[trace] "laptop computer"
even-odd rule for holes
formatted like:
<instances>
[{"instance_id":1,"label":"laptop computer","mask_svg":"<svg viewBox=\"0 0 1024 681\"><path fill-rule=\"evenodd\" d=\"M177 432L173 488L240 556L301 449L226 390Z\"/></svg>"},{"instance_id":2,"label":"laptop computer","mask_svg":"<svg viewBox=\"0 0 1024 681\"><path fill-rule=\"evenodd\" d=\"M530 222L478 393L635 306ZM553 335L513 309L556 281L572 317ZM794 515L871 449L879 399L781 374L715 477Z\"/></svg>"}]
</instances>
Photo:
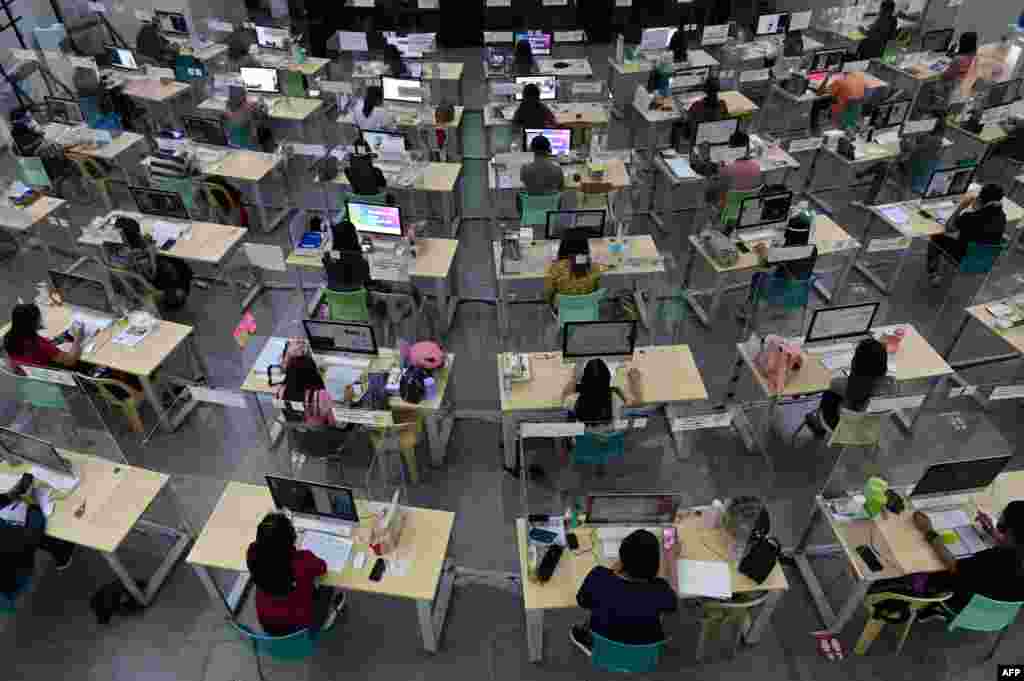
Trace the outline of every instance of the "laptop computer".
<instances>
[{"instance_id":1,"label":"laptop computer","mask_svg":"<svg viewBox=\"0 0 1024 681\"><path fill-rule=\"evenodd\" d=\"M955 211L960 197L968 191L976 173L977 167L972 165L938 168L933 171L922 195L919 210L941 222L947 221Z\"/></svg>"},{"instance_id":2,"label":"laptop computer","mask_svg":"<svg viewBox=\"0 0 1024 681\"><path fill-rule=\"evenodd\" d=\"M80 482L80 475L70 461L58 453L51 443L10 429L0 427L0 453L19 462L28 463L31 467L30 473L35 477L61 493L68 493L76 489Z\"/></svg>"},{"instance_id":3,"label":"laptop computer","mask_svg":"<svg viewBox=\"0 0 1024 681\"><path fill-rule=\"evenodd\" d=\"M379 355L373 325L350 322L304 319L303 324L306 335L318 364L345 366L365 369Z\"/></svg>"},{"instance_id":4,"label":"laptop computer","mask_svg":"<svg viewBox=\"0 0 1024 681\"><path fill-rule=\"evenodd\" d=\"M79 275L50 269L48 273L53 288L65 305L71 306L73 310L71 322L78 322L83 325L85 338L90 338L109 326L116 317L116 308L110 292L102 281Z\"/></svg>"},{"instance_id":5,"label":"laptop computer","mask_svg":"<svg viewBox=\"0 0 1024 681\"><path fill-rule=\"evenodd\" d=\"M276 508L288 514L297 529L324 533L344 537L350 537L354 528L360 524L352 488L268 475L265 479Z\"/></svg>"},{"instance_id":6,"label":"laptop computer","mask_svg":"<svg viewBox=\"0 0 1024 681\"><path fill-rule=\"evenodd\" d=\"M405 137L402 133L374 130L365 130L361 133L364 140L378 160L388 163L400 163L407 159L406 142Z\"/></svg>"},{"instance_id":7,"label":"laptop computer","mask_svg":"<svg viewBox=\"0 0 1024 681\"><path fill-rule=\"evenodd\" d=\"M586 498L586 516L588 525L597 526L597 538L601 543L602 552L605 558L612 559L617 558L621 542L631 533L640 529L646 529L656 536L661 542L663 530L674 526L675 519L680 503L679 497L673 493L646 492L636 493L602 492L590 494Z\"/></svg>"},{"instance_id":8,"label":"laptop computer","mask_svg":"<svg viewBox=\"0 0 1024 681\"><path fill-rule=\"evenodd\" d=\"M138 71L140 68L138 64L133 51L129 49L112 46L107 47L111 67L117 69L127 71Z\"/></svg>"},{"instance_id":9,"label":"laptop computer","mask_svg":"<svg viewBox=\"0 0 1024 681\"><path fill-rule=\"evenodd\" d=\"M548 241L561 239L563 234L570 229L581 230L588 235L588 238L603 238L605 234L605 229L607 217L607 211L602 209L592 209L588 210L566 210L548 211L546 215L545 237Z\"/></svg>"},{"instance_id":10,"label":"laptop computer","mask_svg":"<svg viewBox=\"0 0 1024 681\"><path fill-rule=\"evenodd\" d=\"M849 368L857 345L863 339L873 337L871 330L880 305L879 301L859 304L819 308L814 310L803 346L808 353L818 355L826 368L834 371Z\"/></svg>"}]
</instances>

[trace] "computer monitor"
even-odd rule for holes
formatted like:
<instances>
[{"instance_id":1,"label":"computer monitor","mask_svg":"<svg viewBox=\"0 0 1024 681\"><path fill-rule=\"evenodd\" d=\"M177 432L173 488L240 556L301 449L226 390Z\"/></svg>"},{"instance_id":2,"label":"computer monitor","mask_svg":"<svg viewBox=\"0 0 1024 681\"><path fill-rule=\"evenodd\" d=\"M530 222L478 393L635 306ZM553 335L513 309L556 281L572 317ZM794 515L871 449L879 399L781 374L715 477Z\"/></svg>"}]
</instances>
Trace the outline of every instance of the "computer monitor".
<instances>
[{"instance_id":1,"label":"computer monitor","mask_svg":"<svg viewBox=\"0 0 1024 681\"><path fill-rule=\"evenodd\" d=\"M643 29L641 36L640 49L645 50L664 50L668 48L674 35L678 29L677 27L652 27Z\"/></svg>"},{"instance_id":2,"label":"computer monitor","mask_svg":"<svg viewBox=\"0 0 1024 681\"><path fill-rule=\"evenodd\" d=\"M841 70L845 59L845 49L828 49L826 50L818 50L813 56L808 71L811 72L833 72Z\"/></svg>"},{"instance_id":3,"label":"computer monitor","mask_svg":"<svg viewBox=\"0 0 1024 681\"><path fill-rule=\"evenodd\" d=\"M277 94L279 91L279 82L277 70L273 68L257 67L240 67L240 73L244 85L247 91L251 92L267 94Z\"/></svg>"},{"instance_id":4,"label":"computer monitor","mask_svg":"<svg viewBox=\"0 0 1024 681\"><path fill-rule=\"evenodd\" d=\"M934 199L961 195L967 192L974 178L976 166L963 167L940 168L933 171L923 194L922 199Z\"/></svg>"},{"instance_id":5,"label":"computer monitor","mask_svg":"<svg viewBox=\"0 0 1024 681\"><path fill-rule=\"evenodd\" d=\"M788 30L791 15L788 13L779 13L759 16L756 28L756 35L760 36L785 34Z\"/></svg>"},{"instance_id":6,"label":"computer monitor","mask_svg":"<svg viewBox=\"0 0 1024 681\"><path fill-rule=\"evenodd\" d=\"M550 56L553 40L553 34L548 32L532 30L523 32L515 32L513 38L513 46L518 45L519 42L525 40L529 42L532 52L534 56Z\"/></svg>"},{"instance_id":7,"label":"computer monitor","mask_svg":"<svg viewBox=\"0 0 1024 681\"><path fill-rule=\"evenodd\" d=\"M878 105L874 110L871 116L870 125L874 128L884 128L902 126L911 110L912 100L899 100Z\"/></svg>"},{"instance_id":8,"label":"computer monitor","mask_svg":"<svg viewBox=\"0 0 1024 681\"><path fill-rule=\"evenodd\" d=\"M184 13L175 11L154 10L154 20L161 32L170 34L181 35L190 35L187 18Z\"/></svg>"},{"instance_id":9,"label":"computer monitor","mask_svg":"<svg viewBox=\"0 0 1024 681\"><path fill-rule=\"evenodd\" d=\"M228 146L228 139L221 120L200 116L184 115L183 120L187 137L196 143L220 146Z\"/></svg>"},{"instance_id":10,"label":"computer monitor","mask_svg":"<svg viewBox=\"0 0 1024 681\"><path fill-rule=\"evenodd\" d=\"M605 228L607 216L607 211L600 209L596 210L569 210L547 211L546 222L545 238L549 240L561 239L563 234L569 230L576 230L587 234L588 238L602 238L605 234Z\"/></svg>"},{"instance_id":11,"label":"computer monitor","mask_svg":"<svg viewBox=\"0 0 1024 681\"><path fill-rule=\"evenodd\" d=\"M738 129L739 120L734 118L718 121L704 122L697 125L694 141L694 144L701 144L706 142L712 145L727 144L732 136Z\"/></svg>"},{"instance_id":12,"label":"computer monitor","mask_svg":"<svg viewBox=\"0 0 1024 681\"><path fill-rule=\"evenodd\" d=\"M400 154L406 152L406 143L404 135L392 132L372 130L364 130L362 134L363 139L369 147L372 152L376 154Z\"/></svg>"},{"instance_id":13,"label":"computer monitor","mask_svg":"<svg viewBox=\"0 0 1024 681\"><path fill-rule=\"evenodd\" d=\"M316 516L358 525L359 519L353 493L351 488L267 475L265 479L276 508L307 516Z\"/></svg>"},{"instance_id":14,"label":"computer monitor","mask_svg":"<svg viewBox=\"0 0 1024 681\"><path fill-rule=\"evenodd\" d=\"M785 222L788 220L793 197L793 193L789 191L782 191L762 194L745 198L741 201L737 225L739 229Z\"/></svg>"},{"instance_id":15,"label":"computer monitor","mask_svg":"<svg viewBox=\"0 0 1024 681\"><path fill-rule=\"evenodd\" d=\"M529 84L537 85L540 91L540 100L555 100L557 93L557 79L549 76L520 76L515 78L516 92L515 99L520 102L523 98L522 88Z\"/></svg>"},{"instance_id":16,"label":"computer monitor","mask_svg":"<svg viewBox=\"0 0 1024 681\"><path fill-rule=\"evenodd\" d=\"M637 333L637 320L621 321L566 322L564 326L563 339L563 360L584 359L596 357L620 357L631 358L634 352Z\"/></svg>"},{"instance_id":17,"label":"computer monitor","mask_svg":"<svg viewBox=\"0 0 1024 681\"><path fill-rule=\"evenodd\" d=\"M402 62L405 74L414 79L423 79L423 69L424 65L423 61L416 59L403 59Z\"/></svg>"},{"instance_id":18,"label":"computer monitor","mask_svg":"<svg viewBox=\"0 0 1024 681\"><path fill-rule=\"evenodd\" d=\"M289 30L270 27L255 26L256 42L260 48L275 50L286 50L290 37Z\"/></svg>"},{"instance_id":19,"label":"computer monitor","mask_svg":"<svg viewBox=\"0 0 1024 681\"><path fill-rule=\"evenodd\" d=\"M671 493L621 493L609 492L591 494L586 497L586 516L588 524L603 525L670 525L674 523L680 502L679 497Z\"/></svg>"},{"instance_id":20,"label":"computer monitor","mask_svg":"<svg viewBox=\"0 0 1024 681\"><path fill-rule=\"evenodd\" d=\"M71 125L75 125L83 122L84 118L80 104L77 100L54 97L47 96L45 100L47 106L48 116L51 121Z\"/></svg>"},{"instance_id":21,"label":"computer monitor","mask_svg":"<svg viewBox=\"0 0 1024 681\"><path fill-rule=\"evenodd\" d=\"M70 462L58 453L51 443L13 430L5 427L0 427L0 449L4 454L21 460L26 463L40 466L58 473L74 475L74 470Z\"/></svg>"},{"instance_id":22,"label":"computer monitor","mask_svg":"<svg viewBox=\"0 0 1024 681\"><path fill-rule=\"evenodd\" d=\"M134 71L139 69L133 50L111 46L107 48L110 61L111 67L116 69Z\"/></svg>"},{"instance_id":23,"label":"computer monitor","mask_svg":"<svg viewBox=\"0 0 1024 681\"><path fill-rule=\"evenodd\" d=\"M348 201L348 216L358 233L378 236L395 237L404 237L404 230L399 206L378 205L362 203L355 201Z\"/></svg>"},{"instance_id":24,"label":"computer monitor","mask_svg":"<svg viewBox=\"0 0 1024 681\"><path fill-rule=\"evenodd\" d=\"M1010 104L1020 98L1022 81L1019 79L1015 79L994 84L990 88L986 98L987 103L986 108L1006 105Z\"/></svg>"},{"instance_id":25,"label":"computer monitor","mask_svg":"<svg viewBox=\"0 0 1024 681\"><path fill-rule=\"evenodd\" d=\"M315 320L305 319L303 324L311 348L314 352L323 353L339 352L375 356L379 353L372 325L348 322Z\"/></svg>"},{"instance_id":26,"label":"computer monitor","mask_svg":"<svg viewBox=\"0 0 1024 681\"><path fill-rule=\"evenodd\" d=\"M792 13L789 22L788 31L803 31L809 29L811 22L813 13L811 9L806 11L796 12Z\"/></svg>"},{"instance_id":27,"label":"computer monitor","mask_svg":"<svg viewBox=\"0 0 1024 681\"><path fill-rule=\"evenodd\" d=\"M831 341L860 336L869 333L880 305L878 302L820 308L814 310L805 340L808 343L818 343L824 341Z\"/></svg>"},{"instance_id":28,"label":"computer monitor","mask_svg":"<svg viewBox=\"0 0 1024 681\"><path fill-rule=\"evenodd\" d=\"M52 285L62 301L67 305L85 308L111 314L116 311L111 300L106 287L102 281L79 275L49 269L48 274Z\"/></svg>"},{"instance_id":29,"label":"computer monitor","mask_svg":"<svg viewBox=\"0 0 1024 681\"><path fill-rule=\"evenodd\" d=\"M547 138L551 146L551 153L554 155L561 155L568 154L571 148L571 129L536 129L528 128L524 130L523 150L529 150L532 142L535 137L540 136Z\"/></svg>"},{"instance_id":30,"label":"computer monitor","mask_svg":"<svg viewBox=\"0 0 1024 681\"><path fill-rule=\"evenodd\" d=\"M953 38L955 32L952 28L929 31L925 33L922 38L922 50L926 52L943 53L947 51Z\"/></svg>"},{"instance_id":31,"label":"computer monitor","mask_svg":"<svg viewBox=\"0 0 1024 681\"><path fill-rule=\"evenodd\" d=\"M188 211L180 194L175 192L154 189L146 187L129 186L129 189L140 212L149 215L184 220L191 220Z\"/></svg>"},{"instance_id":32,"label":"computer monitor","mask_svg":"<svg viewBox=\"0 0 1024 681\"><path fill-rule=\"evenodd\" d=\"M910 494L911 498L918 497L960 494L982 491L992 484L1013 457L1012 455L1001 456L945 462L929 466Z\"/></svg>"},{"instance_id":33,"label":"computer monitor","mask_svg":"<svg viewBox=\"0 0 1024 681\"><path fill-rule=\"evenodd\" d=\"M708 67L695 67L697 68L678 69L669 79L669 87L672 92L677 93L704 88L708 77L709 71Z\"/></svg>"},{"instance_id":34,"label":"computer monitor","mask_svg":"<svg viewBox=\"0 0 1024 681\"><path fill-rule=\"evenodd\" d=\"M417 79L396 78L388 76L382 76L381 81L383 92L383 97L385 101L391 101L409 103L423 103L423 95L422 82Z\"/></svg>"}]
</instances>

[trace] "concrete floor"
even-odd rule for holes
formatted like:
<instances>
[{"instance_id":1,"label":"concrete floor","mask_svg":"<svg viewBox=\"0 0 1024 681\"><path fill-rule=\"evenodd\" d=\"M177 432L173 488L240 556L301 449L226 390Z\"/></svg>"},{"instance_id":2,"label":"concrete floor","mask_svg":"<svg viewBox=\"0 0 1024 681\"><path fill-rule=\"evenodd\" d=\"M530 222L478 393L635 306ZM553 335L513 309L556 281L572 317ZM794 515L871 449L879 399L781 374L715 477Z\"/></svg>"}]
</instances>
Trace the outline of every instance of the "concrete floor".
<instances>
[{"instance_id":1,"label":"concrete floor","mask_svg":"<svg viewBox=\"0 0 1024 681\"><path fill-rule=\"evenodd\" d=\"M769 500L774 532L785 545L793 545L805 526L814 496L838 469L832 484L844 489L861 485L866 471L878 472L893 482L912 482L931 461L1017 451L1021 413L1017 401L996 402L986 412L970 398L939 396L924 413L913 437L887 423L881 455L871 459L848 449L837 468L837 451L805 438L791 448L788 437L814 402L786 405L775 419L785 437L771 437L766 457L747 454L733 431L702 431L688 438L689 458L681 461L671 454L665 420L653 417L646 430L628 434L628 459L594 484L603 488L674 490L692 504L747 493ZM49 678L229 681L257 679L252 651L236 638L188 566L180 564L148 611L98 626L88 607L89 596L115 577L97 555L80 550L70 571L46 573L27 609L18 615L3 640L5 677L14 681ZM552 347L541 326L549 320L540 306L516 305L509 338L497 333L493 279L487 241L494 235L483 220L468 220L462 227L453 285L465 300L445 341L457 358L449 396L457 411L471 415L456 422L445 465L431 469L424 447L420 452L422 481L409 489L409 503L454 511L458 515L450 554L459 566L502 572L517 571L512 522L521 512L518 483L501 470L500 427L486 418L499 409L493 357L503 349L537 350ZM422 653L414 605L404 601L353 594L344 618L307 663L284 667L267 662L267 679L327 679L371 673L385 679L570 679L596 675L566 640L566 629L582 612L549 613L544 665L527 663L521 596L492 582L464 580L457 585L439 654ZM695 664L696 625L686 613L668 623L671 640L656 678L785 679L795 681L910 679L979 680L993 678L995 664L981 662L990 639L982 634L947 634L938 623L916 625L900 658L892 655L892 635L879 640L870 656L832 664L818 655L810 632L822 628L807 591L792 566L786 567L791 586L758 647L742 649L734 659ZM259 483L266 472L288 472L285 449L271 450L253 400L247 410L201 405L177 433L156 435L145 447L116 414L95 411L88 402L74 405L75 418L95 442L87 450L171 474L190 521L201 528L228 480ZM189 304L174 320L194 324L214 387L237 389L267 336L294 330L302 301L294 290L262 295L252 306L259 332L242 351L230 335L240 315L237 297L222 287L193 291ZM950 302L925 282L923 244L917 244L893 295L885 298L880 322L913 322L941 351L980 282L956 281ZM690 315L664 315L641 341L690 343L711 397L705 408L721 403L729 390L739 330L733 313L739 292L723 307L713 331L706 330ZM0 271L0 309L8 309L19 297L30 300L48 265L39 250L7 259ZM571 483L550 448L537 444L529 454L549 471L546 479L530 488L530 511L555 510L556 490ZM674 267L659 287L676 287L687 256L682 237L693 232L694 215L680 212L670 223L670 235L653 231L661 252L672 256ZM149 575L166 546L158 539L132 535L122 559L135 575ZM465 161L463 211L477 217L485 208L483 160ZM814 561L826 593L837 606L853 585L840 560L825 558ZM847 191L829 194L837 221L859 236L864 220L847 203L864 195ZM972 327L957 353L958 358L1005 351L1000 342ZM735 389L755 422L770 418L749 377L744 374ZM971 382L1011 381L1021 373L1018 362L963 373ZM366 442L355 442L346 465L346 479L361 485L370 458ZM480 61L466 52L468 108L481 107ZM1024 638L1015 626L1002 645L997 662L1020 662L1016 647ZM878 296L863 280L854 275L842 295L844 302ZM470 112L464 133L467 149L479 148L480 116ZM1001 264L992 281L1011 281L1022 259L1014 252ZM59 418L45 418L31 428L60 442ZM841 637L851 650L864 620L858 615ZM302 476L334 480L336 475L308 462ZM159 520L172 517L169 503L160 498L150 513ZM632 233L652 233L653 224L640 215L631 222ZM100 210L99 205L73 209L75 226ZM14 419L13 394L5 384L4 420ZM280 229L252 240L282 244L288 237ZM622 146L626 130L619 120L612 129L612 146ZM594 50L592 64L606 64L606 51ZM54 243L69 243L67 234L48 235ZM130 201L122 187L116 192L123 207ZM824 175L838 178L836 169L819 168ZM67 266L71 260L59 258L50 266ZM798 173L790 185L803 186Z\"/></svg>"}]
</instances>

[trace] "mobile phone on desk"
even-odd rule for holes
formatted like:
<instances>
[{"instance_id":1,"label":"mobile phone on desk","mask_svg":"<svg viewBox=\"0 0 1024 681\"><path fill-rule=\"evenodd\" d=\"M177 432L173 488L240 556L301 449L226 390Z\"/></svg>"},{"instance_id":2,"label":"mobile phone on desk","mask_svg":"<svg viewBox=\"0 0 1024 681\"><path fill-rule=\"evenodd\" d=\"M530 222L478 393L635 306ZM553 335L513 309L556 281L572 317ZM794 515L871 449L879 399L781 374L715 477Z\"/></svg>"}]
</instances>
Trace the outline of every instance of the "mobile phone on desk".
<instances>
[{"instance_id":1,"label":"mobile phone on desk","mask_svg":"<svg viewBox=\"0 0 1024 681\"><path fill-rule=\"evenodd\" d=\"M874 572L882 570L883 566L878 555L872 547L867 545L861 545L855 549L857 553L867 566Z\"/></svg>"},{"instance_id":2,"label":"mobile phone on desk","mask_svg":"<svg viewBox=\"0 0 1024 681\"><path fill-rule=\"evenodd\" d=\"M373 567L369 576L370 581L379 582L384 574L386 567L386 561L382 558L378 558Z\"/></svg>"},{"instance_id":3,"label":"mobile phone on desk","mask_svg":"<svg viewBox=\"0 0 1024 681\"><path fill-rule=\"evenodd\" d=\"M531 528L528 534L529 538L534 541L545 544L550 544L554 542L558 535L554 532L536 527L535 528Z\"/></svg>"}]
</instances>

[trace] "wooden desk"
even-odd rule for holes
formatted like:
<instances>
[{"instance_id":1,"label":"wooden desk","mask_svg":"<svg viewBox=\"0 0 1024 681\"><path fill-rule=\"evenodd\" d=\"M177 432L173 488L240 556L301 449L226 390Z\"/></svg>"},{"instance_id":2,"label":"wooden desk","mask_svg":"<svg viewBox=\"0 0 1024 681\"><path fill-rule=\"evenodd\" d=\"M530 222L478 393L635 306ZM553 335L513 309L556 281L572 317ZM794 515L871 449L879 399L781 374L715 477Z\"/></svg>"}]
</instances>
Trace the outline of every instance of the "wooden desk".
<instances>
[{"instance_id":1,"label":"wooden desk","mask_svg":"<svg viewBox=\"0 0 1024 681\"><path fill-rule=\"evenodd\" d=\"M537 74L547 76L556 76L564 78L589 78L593 76L593 72L588 58L568 58L536 57ZM560 68L555 64L564 63L568 65Z\"/></svg>"},{"instance_id":2,"label":"wooden desk","mask_svg":"<svg viewBox=\"0 0 1024 681\"><path fill-rule=\"evenodd\" d=\"M148 102L165 103L191 89L189 84L176 81L165 82L159 79L149 78L131 78L124 81L123 92L128 96Z\"/></svg>"},{"instance_id":3,"label":"wooden desk","mask_svg":"<svg viewBox=\"0 0 1024 681\"><path fill-rule=\"evenodd\" d=\"M453 120L443 124L436 123L437 108L431 109L429 117L424 117L418 109L415 114L411 115L396 116L395 123L397 128L416 134L420 127L445 129L448 133L442 150L446 152L448 156L447 160L461 160L461 129L465 107L461 106L455 106ZM336 122L340 125L349 127L353 129L353 140L356 126L351 108L350 110L340 115Z\"/></svg>"},{"instance_id":4,"label":"wooden desk","mask_svg":"<svg viewBox=\"0 0 1024 681\"><path fill-rule=\"evenodd\" d=\"M519 102L491 102L483 107L484 123L484 153L488 158L498 153L503 153L509 150L513 142L522 142L515 139L516 134L521 137L522 128L514 122L514 113L518 108ZM607 104L591 102L545 102L555 116L557 127L564 128L573 128L578 131L596 128L607 131L610 120ZM580 147L586 145L586 140L576 131L574 145Z\"/></svg>"},{"instance_id":5,"label":"wooden desk","mask_svg":"<svg viewBox=\"0 0 1024 681\"><path fill-rule=\"evenodd\" d=\"M532 373L531 380L523 382L507 382L502 372L503 354L496 355L496 365L502 415L503 438L506 466L512 469L515 465L520 423L535 419L550 420L553 413L560 414L566 410L562 402L562 391L574 375L576 367L563 365L560 352L527 353ZM708 394L690 348L686 345L638 347L629 365L640 370L643 377L643 406L662 406L669 421L680 416L679 404L707 400ZM616 373L613 383L620 387L624 384L624 368ZM672 432L681 456L684 445L679 432Z\"/></svg>"},{"instance_id":6,"label":"wooden desk","mask_svg":"<svg viewBox=\"0 0 1024 681\"><path fill-rule=\"evenodd\" d=\"M635 91L637 85L645 85L649 74L653 67L654 62L648 59L643 59L621 63L615 61L614 57L608 57L609 73L607 81L613 101L613 105L620 118L630 108ZM705 66L717 67L720 63L703 49L688 50L688 58L686 63L676 63L673 69L696 68Z\"/></svg>"},{"instance_id":7,"label":"wooden desk","mask_svg":"<svg viewBox=\"0 0 1024 681\"><path fill-rule=\"evenodd\" d=\"M267 232L272 231L282 219L288 216L291 210L290 204L284 205L277 213L269 215L267 203L262 192L261 185L281 164L280 157L268 153L237 149L226 150L221 147L202 145L202 148L215 150L220 160L210 163L200 163L199 169L206 176L219 176L244 183L250 187L253 203L259 212L262 231Z\"/></svg>"},{"instance_id":8,"label":"wooden desk","mask_svg":"<svg viewBox=\"0 0 1024 681\"><path fill-rule=\"evenodd\" d=\"M194 221L190 223L191 237L187 239L179 239L170 250L159 250L160 254L176 259L219 267L225 263L229 255L233 253L248 232L245 228L221 224ZM170 222L176 224L180 221L165 219L130 211L117 211L116 214L131 218L139 222L144 234L151 235L155 222ZM102 242L98 243L84 234L77 242L83 245L101 246ZM109 213L106 219L111 218Z\"/></svg>"},{"instance_id":9,"label":"wooden desk","mask_svg":"<svg viewBox=\"0 0 1024 681\"><path fill-rule=\"evenodd\" d=\"M703 98L703 92L698 95L680 95L667 98L667 102L671 107L667 110L641 110L636 107L635 101L631 101L631 109L642 118L640 125L632 126L630 133L630 147L635 148L645 148L653 153L654 149L668 145L663 141L664 135L659 133L659 128L664 128L664 124L678 121L686 116L692 103ZM737 90L720 92L720 100L725 103L730 119L753 115L759 108L753 101ZM638 130L645 127L647 132L647 142L645 146L638 144L637 139Z\"/></svg>"},{"instance_id":10,"label":"wooden desk","mask_svg":"<svg viewBox=\"0 0 1024 681\"><path fill-rule=\"evenodd\" d=\"M430 98L434 103L438 103L443 99L456 102L463 102L464 64L460 62L439 62L430 60L423 62L422 72L420 78L428 84L438 82L439 86L431 88ZM379 80L380 76L390 74L390 66L384 61L369 61L353 63L353 72L350 78L364 80Z\"/></svg>"},{"instance_id":11,"label":"wooden desk","mask_svg":"<svg viewBox=\"0 0 1024 681\"><path fill-rule=\"evenodd\" d=\"M990 333L1001 338L1012 348L1013 352L976 358L972 358L972 364L979 362L986 364L1017 359L1024 353L1024 325L1015 326L1008 329L1002 329L996 326L994 316L986 309L988 305L1009 301L1005 299L1001 301L992 301L988 303L975 305L966 308L964 317L944 356L947 360L951 358L959 342L971 319L975 320L979 323Z\"/></svg>"},{"instance_id":12,"label":"wooden desk","mask_svg":"<svg viewBox=\"0 0 1024 681\"><path fill-rule=\"evenodd\" d=\"M406 517L398 549L384 557L390 565L380 582L371 582L368 577L376 558L367 545L372 514L379 506L357 498L356 503L361 522L353 537L355 543L352 554L367 553L367 559L363 568L356 571L351 558L341 572L330 572L321 580L324 584L351 591L384 595L416 601L424 648L431 653L437 652L454 578L454 568L447 556L455 515L451 512L404 506ZM245 588L237 587L226 597L209 572L210 568L240 573L240 584L248 580L246 554L249 544L255 539L257 526L266 514L276 509L266 486L229 482L187 559L215 602L223 604L233 617ZM391 564L397 560L408 564L404 575L396 574Z\"/></svg>"},{"instance_id":13,"label":"wooden desk","mask_svg":"<svg viewBox=\"0 0 1024 681\"><path fill-rule=\"evenodd\" d=\"M171 496L183 524L181 528L171 528L143 520L142 516L165 487L170 485L168 475L69 450L59 449L60 454L70 460L80 476L80 484L72 493L56 501L53 513L47 520L46 535L100 552L111 567L125 588L140 602L147 605L151 604L164 581L193 539L172 489ZM162 559L143 591L115 554L132 529L137 527L148 527L175 536L175 542ZM0 473L17 475L30 469L29 465L12 466L0 461ZM84 505L86 510L80 519L74 513Z\"/></svg>"},{"instance_id":14,"label":"wooden desk","mask_svg":"<svg viewBox=\"0 0 1024 681\"><path fill-rule=\"evenodd\" d=\"M260 99L267 105L267 115L272 119L291 122L305 122L323 107L324 101L320 99L290 97L267 95L261 95ZM197 108L202 110L222 113L226 111L227 101L218 97L211 97L201 102Z\"/></svg>"},{"instance_id":15,"label":"wooden desk","mask_svg":"<svg viewBox=\"0 0 1024 681\"><path fill-rule=\"evenodd\" d=\"M595 542L594 531L586 526L573 530L581 540L581 547L592 546L593 550L576 552L566 551L548 582L541 584L530 578L528 555L527 522L519 517L516 521L516 532L526 620L529 661L537 663L543 660L543 623L545 610L578 608L576 596L590 570L599 565L610 567ZM676 524L681 559L708 561L720 561L722 555L729 555L733 541L726 530L705 528L702 519L695 512L708 507L680 512ZM771 592L745 636L745 643L756 644L783 594L789 586L781 565L777 564L764 583L759 585L737 571L737 564L731 563L733 594L747 594L765 591ZM669 579L672 588L677 591L677 585Z\"/></svg>"}]
</instances>

